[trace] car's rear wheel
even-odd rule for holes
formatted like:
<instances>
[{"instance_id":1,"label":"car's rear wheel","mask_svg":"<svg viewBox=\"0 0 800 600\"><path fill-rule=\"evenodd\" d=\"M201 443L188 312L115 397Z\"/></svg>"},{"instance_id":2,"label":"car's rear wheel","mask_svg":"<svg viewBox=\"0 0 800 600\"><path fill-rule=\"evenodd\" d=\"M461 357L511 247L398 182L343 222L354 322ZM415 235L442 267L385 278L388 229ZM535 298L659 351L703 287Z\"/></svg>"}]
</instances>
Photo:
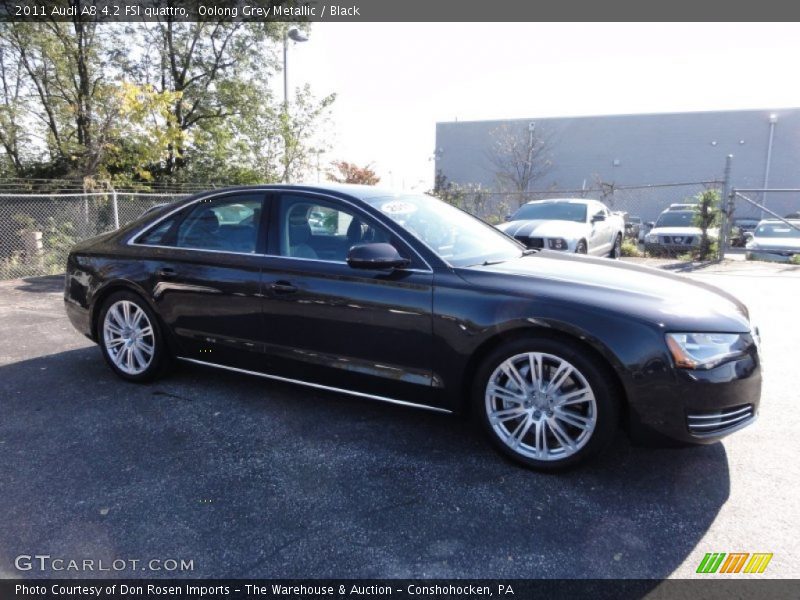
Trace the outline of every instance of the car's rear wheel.
<instances>
[{"instance_id":1,"label":"car's rear wheel","mask_svg":"<svg viewBox=\"0 0 800 600\"><path fill-rule=\"evenodd\" d=\"M609 257L613 259L617 259L621 257L622 235L618 233L615 239L614 245L609 255Z\"/></svg>"},{"instance_id":2,"label":"car's rear wheel","mask_svg":"<svg viewBox=\"0 0 800 600\"><path fill-rule=\"evenodd\" d=\"M575 465L600 452L613 438L618 419L618 399L608 371L600 361L576 344L549 338L527 338L503 345L488 356L478 371L473 389L474 411L493 444L503 453L518 463L540 470L553 471Z\"/></svg>"},{"instance_id":3,"label":"car's rear wheel","mask_svg":"<svg viewBox=\"0 0 800 600\"><path fill-rule=\"evenodd\" d=\"M140 297L130 292L119 292L110 296L104 304L99 317L98 335L104 358L113 371L123 379L136 382L150 381L160 374L168 361L167 351L156 315Z\"/></svg>"},{"instance_id":4,"label":"car's rear wheel","mask_svg":"<svg viewBox=\"0 0 800 600\"><path fill-rule=\"evenodd\" d=\"M576 248L575 252L579 254L587 254L587 245L585 241L586 240L579 240L576 246Z\"/></svg>"}]
</instances>

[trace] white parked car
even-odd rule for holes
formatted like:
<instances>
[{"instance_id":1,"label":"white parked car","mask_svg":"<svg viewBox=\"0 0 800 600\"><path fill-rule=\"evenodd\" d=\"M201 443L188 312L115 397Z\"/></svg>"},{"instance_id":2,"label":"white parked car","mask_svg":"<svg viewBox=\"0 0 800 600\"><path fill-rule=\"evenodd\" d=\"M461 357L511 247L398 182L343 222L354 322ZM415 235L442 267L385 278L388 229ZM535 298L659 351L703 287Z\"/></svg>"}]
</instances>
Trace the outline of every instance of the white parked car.
<instances>
[{"instance_id":1,"label":"white parked car","mask_svg":"<svg viewBox=\"0 0 800 600\"><path fill-rule=\"evenodd\" d=\"M790 261L793 256L800 255L800 219L789 219L791 225L777 219L761 220L752 233L745 234L748 238L746 249L747 258L785 262Z\"/></svg>"},{"instance_id":2,"label":"white parked car","mask_svg":"<svg viewBox=\"0 0 800 600\"><path fill-rule=\"evenodd\" d=\"M620 215L612 214L604 204L596 200L580 199L552 199L532 201L522 206L502 224L498 225L499 229L531 248L544 249L616 258L620 257L622 240L624 235L624 220Z\"/></svg>"},{"instance_id":3,"label":"white parked car","mask_svg":"<svg viewBox=\"0 0 800 600\"><path fill-rule=\"evenodd\" d=\"M696 249L700 244L702 233L701 229L695 225L696 212L692 205L673 205L660 214L654 225L645 236L645 249L648 253L657 255L661 254L676 255ZM712 239L717 239L719 234L718 228L710 228L707 235Z\"/></svg>"}]
</instances>

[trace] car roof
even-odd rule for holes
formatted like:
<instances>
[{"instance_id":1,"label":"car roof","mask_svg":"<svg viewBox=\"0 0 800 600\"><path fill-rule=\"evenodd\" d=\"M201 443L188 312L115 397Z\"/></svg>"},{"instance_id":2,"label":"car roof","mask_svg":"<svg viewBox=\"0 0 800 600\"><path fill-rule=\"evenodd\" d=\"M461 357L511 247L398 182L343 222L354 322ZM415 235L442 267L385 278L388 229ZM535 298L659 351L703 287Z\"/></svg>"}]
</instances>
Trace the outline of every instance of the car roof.
<instances>
[{"instance_id":1,"label":"car roof","mask_svg":"<svg viewBox=\"0 0 800 600\"><path fill-rule=\"evenodd\" d=\"M661 215L668 213L678 213L695 214L695 211L687 209L671 209L669 208L663 211L662 211Z\"/></svg>"},{"instance_id":2,"label":"car roof","mask_svg":"<svg viewBox=\"0 0 800 600\"><path fill-rule=\"evenodd\" d=\"M209 189L192 197L196 198L207 195L238 191L267 190L286 191L306 191L350 196L362 200L366 200L371 198L405 196L420 193L393 189L385 187L353 184L345 184L333 183L307 184L274 184L270 183Z\"/></svg>"},{"instance_id":3,"label":"car roof","mask_svg":"<svg viewBox=\"0 0 800 600\"><path fill-rule=\"evenodd\" d=\"M533 200L526 203L527 204L552 203L580 203L597 202L601 201L591 198L550 198L546 199Z\"/></svg>"}]
</instances>

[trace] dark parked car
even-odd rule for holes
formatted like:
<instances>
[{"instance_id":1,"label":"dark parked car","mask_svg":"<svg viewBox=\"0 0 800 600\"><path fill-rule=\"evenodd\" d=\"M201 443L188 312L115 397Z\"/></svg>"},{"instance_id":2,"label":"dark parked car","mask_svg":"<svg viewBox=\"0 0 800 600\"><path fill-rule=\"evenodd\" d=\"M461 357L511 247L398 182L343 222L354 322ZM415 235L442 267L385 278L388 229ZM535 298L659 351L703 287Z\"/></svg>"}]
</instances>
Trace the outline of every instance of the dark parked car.
<instances>
[{"instance_id":1,"label":"dark parked car","mask_svg":"<svg viewBox=\"0 0 800 600\"><path fill-rule=\"evenodd\" d=\"M150 213L121 229L77 245L69 255L65 286L66 311L77 329L98 343L110 368L124 380L151 381L175 359L368 398L450 412L471 410L498 449L524 465L550 470L572 465L602 450L621 424L637 439L709 444L755 420L762 383L756 334L743 304L715 287L649 268L558 252L530 250L472 216L429 196L398 195L369 186L251 186L202 194ZM326 227L312 228L309 221L324 213Z\"/></svg>"},{"instance_id":2,"label":"dark parked car","mask_svg":"<svg viewBox=\"0 0 800 600\"><path fill-rule=\"evenodd\" d=\"M736 218L732 223L729 242L732 247L745 247L748 237L746 234L752 234L755 230L759 222L759 218Z\"/></svg>"},{"instance_id":3,"label":"dark parked car","mask_svg":"<svg viewBox=\"0 0 800 600\"><path fill-rule=\"evenodd\" d=\"M629 216L626 212L625 223L625 235L635 241L638 241L643 225L641 217L637 216Z\"/></svg>"}]
</instances>

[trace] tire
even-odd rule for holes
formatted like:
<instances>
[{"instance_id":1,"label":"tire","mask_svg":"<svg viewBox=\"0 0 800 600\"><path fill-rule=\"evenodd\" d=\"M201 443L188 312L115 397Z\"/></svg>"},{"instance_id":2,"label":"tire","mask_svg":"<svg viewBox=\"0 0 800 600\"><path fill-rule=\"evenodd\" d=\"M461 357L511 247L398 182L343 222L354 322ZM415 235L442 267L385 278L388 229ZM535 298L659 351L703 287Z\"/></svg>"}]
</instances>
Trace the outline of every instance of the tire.
<instances>
[{"instance_id":1,"label":"tire","mask_svg":"<svg viewBox=\"0 0 800 600\"><path fill-rule=\"evenodd\" d=\"M580 254L587 254L587 245L585 240L581 240L577 243L575 253Z\"/></svg>"},{"instance_id":2,"label":"tire","mask_svg":"<svg viewBox=\"0 0 800 600\"><path fill-rule=\"evenodd\" d=\"M618 233L615 239L614 245L609 255L609 258L614 259L619 259L621 255L622 235Z\"/></svg>"},{"instance_id":3,"label":"tire","mask_svg":"<svg viewBox=\"0 0 800 600\"><path fill-rule=\"evenodd\" d=\"M134 293L124 291L114 293L106 299L99 315L97 330L99 344L105 361L115 374L121 378L133 382L146 382L151 381L163 373L169 365L171 361L158 318L143 299Z\"/></svg>"},{"instance_id":4,"label":"tire","mask_svg":"<svg viewBox=\"0 0 800 600\"><path fill-rule=\"evenodd\" d=\"M558 471L577 465L600 453L613 439L619 420L619 393L608 367L578 344L546 337L528 337L504 344L489 354L478 369L472 388L472 411L491 442L500 452L518 464L541 471ZM547 388L556 375L562 375L569 372L553 391ZM534 394L530 363L536 365L538 388ZM527 387L527 393L521 393L521 386L512 382L517 375ZM559 407L557 399L564 395L569 404ZM509 364L516 366L516 375L509 368Z\"/></svg>"}]
</instances>

